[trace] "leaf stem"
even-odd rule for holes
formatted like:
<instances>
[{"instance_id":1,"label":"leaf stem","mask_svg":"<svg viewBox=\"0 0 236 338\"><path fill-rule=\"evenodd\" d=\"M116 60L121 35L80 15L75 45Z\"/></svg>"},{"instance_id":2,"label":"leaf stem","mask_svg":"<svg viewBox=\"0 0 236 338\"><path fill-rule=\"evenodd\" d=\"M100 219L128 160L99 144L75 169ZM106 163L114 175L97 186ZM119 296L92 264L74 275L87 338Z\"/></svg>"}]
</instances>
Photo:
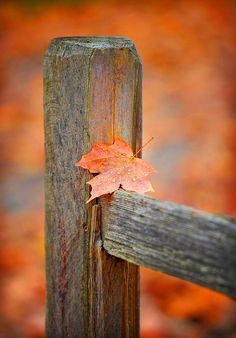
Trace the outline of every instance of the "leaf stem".
<instances>
[{"instance_id":1,"label":"leaf stem","mask_svg":"<svg viewBox=\"0 0 236 338\"><path fill-rule=\"evenodd\" d=\"M148 144L155 138L153 137L151 137L144 145L140 147L140 149L131 157L136 157L137 154Z\"/></svg>"}]
</instances>

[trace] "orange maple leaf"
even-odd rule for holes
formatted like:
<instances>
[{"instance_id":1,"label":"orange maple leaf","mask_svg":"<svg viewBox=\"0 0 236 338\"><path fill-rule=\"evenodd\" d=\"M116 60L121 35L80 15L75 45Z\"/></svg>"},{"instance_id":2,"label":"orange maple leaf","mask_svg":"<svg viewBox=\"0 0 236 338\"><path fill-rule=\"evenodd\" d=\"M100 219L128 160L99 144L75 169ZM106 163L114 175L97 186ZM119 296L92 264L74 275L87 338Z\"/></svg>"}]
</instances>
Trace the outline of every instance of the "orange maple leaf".
<instances>
[{"instance_id":1,"label":"orange maple leaf","mask_svg":"<svg viewBox=\"0 0 236 338\"><path fill-rule=\"evenodd\" d=\"M146 177L149 173L156 172L156 169L147 163L142 159L135 157L130 146L126 142L119 138L116 138L113 145L101 144L97 143L93 144L92 149L87 154L83 155L80 161L74 165L87 169L92 173L99 173L99 174L86 183L92 186L91 195L87 203L95 198L108 193L111 193L117 190L121 187L128 191L133 191L139 193L144 193L148 191L153 191L152 185Z\"/></svg>"}]
</instances>

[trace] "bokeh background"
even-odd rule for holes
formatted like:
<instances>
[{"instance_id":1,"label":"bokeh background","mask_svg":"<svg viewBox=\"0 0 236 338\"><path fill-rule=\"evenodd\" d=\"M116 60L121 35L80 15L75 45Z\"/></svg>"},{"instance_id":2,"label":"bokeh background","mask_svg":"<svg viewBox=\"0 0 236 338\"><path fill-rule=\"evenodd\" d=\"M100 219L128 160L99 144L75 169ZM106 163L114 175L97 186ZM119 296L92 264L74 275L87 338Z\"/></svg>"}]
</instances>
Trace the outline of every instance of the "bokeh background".
<instances>
[{"instance_id":1,"label":"bokeh background","mask_svg":"<svg viewBox=\"0 0 236 338\"><path fill-rule=\"evenodd\" d=\"M97 35L124 36L132 39L135 43L143 63L143 80L144 142L154 135L154 140L143 152L143 157L153 164L160 172L151 178L155 189L155 197L200 208L207 211L235 215L235 193L236 135L235 130L236 98L236 2L227 0L217 1L204 0L192 1L104 1L28 1L2 1L0 5L0 54L1 174L1 189L2 205L0 211L1 224L0 263L1 282L0 319L0 337L39 338L44 337L44 295L43 204L43 178L44 162L43 139L42 72L42 57L52 37L71 35ZM222 338L236 338L236 303L224 296L165 275L143 269L141 276L141 337L176 338Z\"/></svg>"}]
</instances>

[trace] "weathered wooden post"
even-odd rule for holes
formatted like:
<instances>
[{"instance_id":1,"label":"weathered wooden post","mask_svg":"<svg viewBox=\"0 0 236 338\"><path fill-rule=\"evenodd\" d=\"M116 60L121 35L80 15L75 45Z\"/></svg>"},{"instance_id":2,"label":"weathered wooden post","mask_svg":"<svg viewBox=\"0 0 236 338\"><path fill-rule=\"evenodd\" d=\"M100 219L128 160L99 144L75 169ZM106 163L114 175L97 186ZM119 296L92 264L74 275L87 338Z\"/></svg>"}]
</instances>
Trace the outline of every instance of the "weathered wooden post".
<instances>
[{"instance_id":1,"label":"weathered wooden post","mask_svg":"<svg viewBox=\"0 0 236 338\"><path fill-rule=\"evenodd\" d=\"M137 266L111 256L103 251L101 238L102 226L99 202L85 203L89 196L89 186L85 184L91 176L87 171L74 166L75 162L81 158L82 154L89 150L93 142L113 143L115 135L121 136L136 150L141 145L141 64L133 43L129 39L114 37L65 37L52 40L45 56L44 73L45 144L46 162L45 186L46 194L46 214L45 237L46 261L46 336L54 338L67 337L139 337L139 271Z\"/></svg>"}]
</instances>

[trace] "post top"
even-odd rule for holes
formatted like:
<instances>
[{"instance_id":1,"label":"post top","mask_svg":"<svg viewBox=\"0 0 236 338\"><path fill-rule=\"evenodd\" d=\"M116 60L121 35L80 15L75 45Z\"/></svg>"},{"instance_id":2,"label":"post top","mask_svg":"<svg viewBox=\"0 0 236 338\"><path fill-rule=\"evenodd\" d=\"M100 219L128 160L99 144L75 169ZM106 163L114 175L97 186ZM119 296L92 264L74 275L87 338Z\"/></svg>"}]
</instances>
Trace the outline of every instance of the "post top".
<instances>
[{"instance_id":1,"label":"post top","mask_svg":"<svg viewBox=\"0 0 236 338\"><path fill-rule=\"evenodd\" d=\"M58 58L66 59L76 55L81 55L90 56L97 50L104 51L115 50L120 51L124 50L131 52L133 56L136 60L136 62L141 63L140 59L137 52L135 45L130 39L122 37L118 37L90 36L73 36L69 37L59 37L52 39L51 43L47 49L45 54L44 63L47 63L48 58L54 57Z\"/></svg>"},{"instance_id":2,"label":"post top","mask_svg":"<svg viewBox=\"0 0 236 338\"><path fill-rule=\"evenodd\" d=\"M130 40L128 38L112 36L111 37L97 36L74 36L70 37L60 37L52 39L52 44L64 44L71 45L71 44L84 47L96 49L97 48L132 48L134 47L134 43Z\"/></svg>"}]
</instances>

